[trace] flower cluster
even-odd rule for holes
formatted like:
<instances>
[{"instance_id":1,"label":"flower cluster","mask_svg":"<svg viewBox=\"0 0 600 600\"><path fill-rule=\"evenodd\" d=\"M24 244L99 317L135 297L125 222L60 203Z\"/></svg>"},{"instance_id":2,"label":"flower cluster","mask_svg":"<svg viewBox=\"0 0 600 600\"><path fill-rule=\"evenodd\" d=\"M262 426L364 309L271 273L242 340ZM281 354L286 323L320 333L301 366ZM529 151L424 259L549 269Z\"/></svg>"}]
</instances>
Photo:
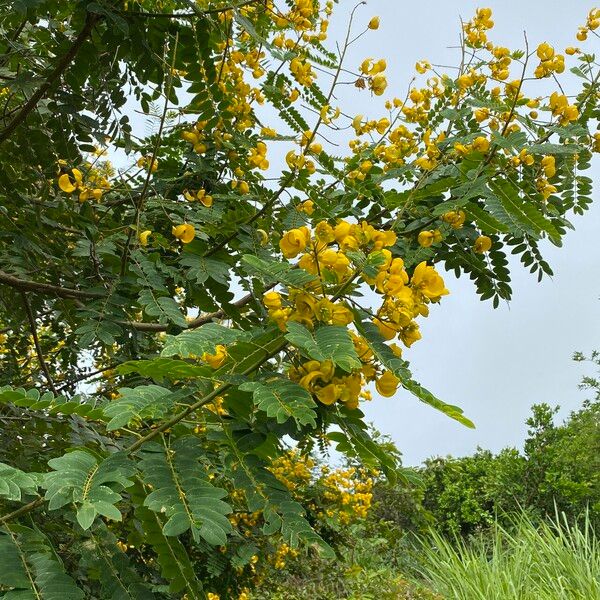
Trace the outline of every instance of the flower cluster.
<instances>
[{"instance_id":1,"label":"flower cluster","mask_svg":"<svg viewBox=\"0 0 600 600\"><path fill-rule=\"evenodd\" d=\"M384 339L391 340L397 336L408 348L421 337L419 327L415 320L419 316L428 316L429 310L427 305L431 302L437 302L445 295L449 293L445 286L442 278L433 267L421 262L415 268L411 279L406 271L402 259L394 258L383 265L374 282L375 288L384 295L383 302L374 321Z\"/></svg>"},{"instance_id":2,"label":"flower cluster","mask_svg":"<svg viewBox=\"0 0 600 600\"><path fill-rule=\"evenodd\" d=\"M552 115L559 118L559 125L566 125L573 121L577 120L579 116L578 108L574 105L570 105L566 96L557 92L553 92L550 97L549 106L552 111Z\"/></svg>"},{"instance_id":3,"label":"flower cluster","mask_svg":"<svg viewBox=\"0 0 600 600\"><path fill-rule=\"evenodd\" d=\"M545 42L538 46L536 53L540 61L534 72L535 76L539 78L547 77L555 73L561 73L565 71L564 55L556 54L554 48Z\"/></svg>"},{"instance_id":4,"label":"flower cluster","mask_svg":"<svg viewBox=\"0 0 600 600\"><path fill-rule=\"evenodd\" d=\"M68 194L78 192L78 198L81 203L92 199L98 201L101 199L104 192L110 189L111 185L108 179L111 170L109 165L103 170L97 169L88 164L88 168L86 174L86 179L84 182L84 174L80 169L74 168L69 171L58 176L58 187L64 192ZM60 167L64 166L64 161L59 161Z\"/></svg>"},{"instance_id":5,"label":"flower cluster","mask_svg":"<svg viewBox=\"0 0 600 600\"><path fill-rule=\"evenodd\" d=\"M327 502L325 513L328 517L338 519L342 525L347 525L357 520L366 518L372 502L373 478L363 469L358 470L354 468L330 470L326 465L322 469L322 475L319 482L325 489L323 496Z\"/></svg>"},{"instance_id":6,"label":"flower cluster","mask_svg":"<svg viewBox=\"0 0 600 600\"><path fill-rule=\"evenodd\" d=\"M397 337L408 347L421 337L415 318L428 315L428 303L439 301L448 292L441 277L434 268L423 262L418 265L410 277L401 258L394 257L390 248L396 243L397 237L393 231L378 230L366 222L353 224L342 220L334 226L325 221L319 221L312 230L305 226L285 232L278 245L287 259L299 257L297 266L318 278L301 289L291 289L286 293L271 290L264 295L263 302L271 319L284 331L287 321L297 321L311 329L320 324L347 326L354 322L354 312L341 300L333 301L326 296L324 285L344 283L361 271L351 270L352 259L347 254L361 250L376 266L374 272L362 273L362 280L383 297L382 304L372 319L384 339L390 341ZM393 396L401 382L395 374L379 365L367 342L357 333L350 331L362 367L350 373L343 372L330 361L304 360L292 365L288 372L289 378L305 388L322 404L329 405L339 402L352 409L357 407L360 399L370 399L370 393L362 388L374 381L376 389L382 396ZM463 210L445 214L444 218L452 227L459 228L466 218ZM439 229L420 233L419 240L422 245L430 245L442 238ZM402 354L400 349L394 343L389 347L398 355ZM486 248L486 244L478 243L478 250Z\"/></svg>"},{"instance_id":7,"label":"flower cluster","mask_svg":"<svg viewBox=\"0 0 600 600\"><path fill-rule=\"evenodd\" d=\"M464 24L465 41L468 46L476 48L486 45L487 37L486 31L494 27L494 23L492 19L491 20L492 12L490 8L478 8L475 17Z\"/></svg>"},{"instance_id":8,"label":"flower cluster","mask_svg":"<svg viewBox=\"0 0 600 600\"><path fill-rule=\"evenodd\" d=\"M207 193L205 189L201 189L197 191L184 190L183 194L185 199L191 202L200 202L204 206L208 208L212 206L213 202L213 197Z\"/></svg>"},{"instance_id":9,"label":"flower cluster","mask_svg":"<svg viewBox=\"0 0 600 600\"><path fill-rule=\"evenodd\" d=\"M274 460L269 468L270 472L291 491L301 486L308 484L313 479L313 470L315 466L315 462L309 455L301 454L296 450L291 450Z\"/></svg>"},{"instance_id":10,"label":"flower cluster","mask_svg":"<svg viewBox=\"0 0 600 600\"><path fill-rule=\"evenodd\" d=\"M286 559L291 559L295 558L299 555L299 551L291 547L285 543L281 543L278 547L273 555L270 557L273 564L276 569L284 569L286 565Z\"/></svg>"},{"instance_id":11,"label":"flower cluster","mask_svg":"<svg viewBox=\"0 0 600 600\"><path fill-rule=\"evenodd\" d=\"M303 363L297 367L291 367L288 371L288 375L291 380L296 382L314 395L322 404L329 405L339 401L345 404L349 409L357 408L364 381L362 372L354 372L348 375L340 372L330 360L321 361L311 360Z\"/></svg>"},{"instance_id":12,"label":"flower cluster","mask_svg":"<svg viewBox=\"0 0 600 600\"><path fill-rule=\"evenodd\" d=\"M270 470L289 490L298 495L304 494L310 489L314 496L309 504L319 518L333 519L341 525L347 525L355 521L366 517L372 503L373 474L362 468L332 468L326 464L317 469L315 462L310 456L305 455L294 449L273 461Z\"/></svg>"}]
</instances>

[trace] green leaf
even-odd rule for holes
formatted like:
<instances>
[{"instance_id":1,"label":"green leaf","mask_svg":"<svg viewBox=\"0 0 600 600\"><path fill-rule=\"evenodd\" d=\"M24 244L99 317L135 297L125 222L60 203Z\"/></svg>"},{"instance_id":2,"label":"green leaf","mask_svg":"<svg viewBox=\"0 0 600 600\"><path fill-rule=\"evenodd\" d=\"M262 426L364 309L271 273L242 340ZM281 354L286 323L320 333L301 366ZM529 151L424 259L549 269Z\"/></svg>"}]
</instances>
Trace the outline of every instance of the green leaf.
<instances>
[{"instance_id":1,"label":"green leaf","mask_svg":"<svg viewBox=\"0 0 600 600\"><path fill-rule=\"evenodd\" d=\"M503 223L474 203L470 203L465 206L465 209L470 217L472 217L483 233L489 234L500 233L507 233L511 230L507 225Z\"/></svg>"},{"instance_id":2,"label":"green leaf","mask_svg":"<svg viewBox=\"0 0 600 600\"><path fill-rule=\"evenodd\" d=\"M252 371L259 365L266 361L268 357L275 354L285 346L285 339L281 333L277 328L273 327L265 331L260 330L250 337L246 338L248 341L241 341L234 344L228 348L228 357L225 363L214 373L218 377L222 377L228 375L240 374Z\"/></svg>"},{"instance_id":3,"label":"green leaf","mask_svg":"<svg viewBox=\"0 0 600 600\"><path fill-rule=\"evenodd\" d=\"M163 533L167 536L178 536L190 529L194 540L202 538L212 545L226 545L227 535L233 531L227 516L233 509L221 499L227 495L227 491L212 485L202 474L200 462L203 456L203 450L195 436L186 436L176 440L171 447L155 446L143 452L140 467L143 473L145 483L151 485L153 490L145 499L144 505L156 512L164 514L169 518L163 527Z\"/></svg>"},{"instance_id":4,"label":"green leaf","mask_svg":"<svg viewBox=\"0 0 600 600\"><path fill-rule=\"evenodd\" d=\"M198 357L205 353L214 354L216 350L216 345L227 345L245 337L245 332L229 328L213 323L208 323L197 329L189 330L184 331L176 336L167 336L164 348L160 354L164 357L169 357L177 355L183 358L192 356Z\"/></svg>"},{"instance_id":5,"label":"green leaf","mask_svg":"<svg viewBox=\"0 0 600 600\"><path fill-rule=\"evenodd\" d=\"M340 432L331 432L326 436L337 444L336 449L350 457L360 458L361 462L372 467L381 468L390 481L394 482L399 465L394 456L372 439L369 434L361 412L357 410L350 411L341 410L336 413L334 422L339 426Z\"/></svg>"},{"instance_id":6,"label":"green leaf","mask_svg":"<svg viewBox=\"0 0 600 600\"><path fill-rule=\"evenodd\" d=\"M120 397L105 406L104 413L110 420L107 426L108 431L112 431L130 424L133 420L152 419L160 419L169 412L173 405L172 391L157 385L149 385L132 388L119 388Z\"/></svg>"},{"instance_id":7,"label":"green leaf","mask_svg":"<svg viewBox=\"0 0 600 600\"><path fill-rule=\"evenodd\" d=\"M52 459L48 463L53 471L45 475L42 486L47 490L45 497L49 502L49 509L54 510L73 502L77 507L77 519L83 529L89 529L98 513L116 521L121 519L121 513L114 505L122 499L119 492L133 485L130 478L136 471L135 467L123 451L116 453L103 460L99 459L87 452L76 450L61 457Z\"/></svg>"},{"instance_id":8,"label":"green leaf","mask_svg":"<svg viewBox=\"0 0 600 600\"><path fill-rule=\"evenodd\" d=\"M80 557L79 565L90 580L98 580L101 586L102 598L113 600L152 600L157 597L150 590L133 568L126 554L117 545L117 538L102 522L96 528L88 533L89 537L80 543L76 548L76 552Z\"/></svg>"},{"instance_id":9,"label":"green leaf","mask_svg":"<svg viewBox=\"0 0 600 600\"><path fill-rule=\"evenodd\" d=\"M272 535L280 531L287 543L296 546L300 540L317 544L327 557L334 558L335 554L330 546L320 537L307 520L302 506L292 498L288 490L267 468L270 464L260 458L255 453L264 440L261 435L236 435L230 426L226 425L220 431L211 433L211 438L227 447L228 451L225 455L225 466L228 474L233 480L237 488L244 490L249 511L262 511L265 521L263 528L263 535Z\"/></svg>"},{"instance_id":10,"label":"green leaf","mask_svg":"<svg viewBox=\"0 0 600 600\"><path fill-rule=\"evenodd\" d=\"M526 233L536 238L540 236L541 232L546 232L552 239L560 239L560 235L554 226L535 206L533 202L520 198L519 187L507 180L502 181L492 181L488 182L489 191L486 196L486 205L494 217L509 226L513 233Z\"/></svg>"},{"instance_id":11,"label":"green leaf","mask_svg":"<svg viewBox=\"0 0 600 600\"><path fill-rule=\"evenodd\" d=\"M27 390L20 388L13 388L7 386L0 389L0 402L13 404L16 406L28 408L32 410L45 410L51 414L76 415L95 420L101 420L103 415L102 407L96 407L93 403L81 401L81 397L77 395L72 397L70 400L63 396L56 396L51 392L46 392L41 397L38 390L34 388Z\"/></svg>"},{"instance_id":12,"label":"green leaf","mask_svg":"<svg viewBox=\"0 0 600 600\"><path fill-rule=\"evenodd\" d=\"M221 284L227 284L230 276L230 268L224 261L209 258L205 258L194 254L186 254L179 260L182 265L190 267L188 271L188 278L193 279L199 284L204 284L210 277Z\"/></svg>"},{"instance_id":13,"label":"green leaf","mask_svg":"<svg viewBox=\"0 0 600 600\"><path fill-rule=\"evenodd\" d=\"M347 372L360 368L361 364L347 329L341 326L322 326L311 332L301 324L294 322L287 322L287 328L288 332L285 337L293 345L305 351L309 357L319 361L330 360Z\"/></svg>"},{"instance_id":14,"label":"green leaf","mask_svg":"<svg viewBox=\"0 0 600 600\"><path fill-rule=\"evenodd\" d=\"M181 360L166 358L158 358L150 360L144 360L128 361L120 365L116 370L120 374L126 375L132 373L137 373L143 376L143 377L160 381L166 378L171 380L190 379L201 379L212 380L212 376L214 372L210 367L202 365L194 364Z\"/></svg>"},{"instance_id":15,"label":"green leaf","mask_svg":"<svg viewBox=\"0 0 600 600\"><path fill-rule=\"evenodd\" d=\"M293 288L303 288L309 283L315 280L316 277L299 268L295 268L287 262L274 261L266 261L254 255L246 255L242 256L242 262L247 273L251 275L258 275L266 284L281 283Z\"/></svg>"},{"instance_id":16,"label":"green leaf","mask_svg":"<svg viewBox=\"0 0 600 600\"><path fill-rule=\"evenodd\" d=\"M185 317L176 301L171 296L157 296L151 289L143 289L139 295L139 302L144 307L144 311L148 316L158 317L160 323L166 323L171 322L182 327L187 327L187 322Z\"/></svg>"},{"instance_id":17,"label":"green leaf","mask_svg":"<svg viewBox=\"0 0 600 600\"><path fill-rule=\"evenodd\" d=\"M11 501L20 501L23 493L33 495L37 494L38 480L37 476L29 474L4 463L0 463L0 498L4 498Z\"/></svg>"},{"instance_id":18,"label":"green leaf","mask_svg":"<svg viewBox=\"0 0 600 600\"><path fill-rule=\"evenodd\" d=\"M64 567L58 560L56 550L52 548L47 538L38 531L18 525L14 525L9 528L0 531L0 587L10 589L1 597L10 600L82 600L85 596L83 591L77 587L74 581L65 571Z\"/></svg>"},{"instance_id":19,"label":"green leaf","mask_svg":"<svg viewBox=\"0 0 600 600\"><path fill-rule=\"evenodd\" d=\"M156 554L163 578L169 582L169 591L173 594L183 592L191 600L204 600L206 596L202 590L202 584L197 578L194 566L191 561L184 545L175 537L166 537L163 532L164 517L145 506L136 505L135 514L140 523L143 530L144 542L150 545Z\"/></svg>"},{"instance_id":20,"label":"green leaf","mask_svg":"<svg viewBox=\"0 0 600 600\"><path fill-rule=\"evenodd\" d=\"M268 417L276 419L277 423L283 423L292 417L299 426L308 425L316 428L316 414L314 409L316 405L310 393L299 385L288 380L278 379L273 381L264 382L248 382L239 386L240 390L253 392L254 402L258 408L266 413Z\"/></svg>"},{"instance_id":21,"label":"green leaf","mask_svg":"<svg viewBox=\"0 0 600 600\"><path fill-rule=\"evenodd\" d=\"M538 144L534 144L526 148L530 154L541 155L572 155L581 152L582 146L575 144L563 144L542 143Z\"/></svg>"}]
</instances>

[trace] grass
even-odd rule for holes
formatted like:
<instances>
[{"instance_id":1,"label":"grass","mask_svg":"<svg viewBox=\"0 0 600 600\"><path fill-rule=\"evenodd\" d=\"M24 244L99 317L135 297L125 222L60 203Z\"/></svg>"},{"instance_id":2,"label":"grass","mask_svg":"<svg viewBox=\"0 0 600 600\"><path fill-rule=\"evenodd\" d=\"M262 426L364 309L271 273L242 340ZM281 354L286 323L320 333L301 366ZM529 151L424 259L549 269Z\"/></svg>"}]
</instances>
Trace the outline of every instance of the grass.
<instances>
[{"instance_id":1,"label":"grass","mask_svg":"<svg viewBox=\"0 0 600 600\"><path fill-rule=\"evenodd\" d=\"M430 587L444 598L462 600L600 600L600 547L587 522L579 526L569 526L566 522L558 521L537 526L525 517L521 517L510 531L498 526L480 538L467 542L463 540L450 540L434 532L422 542L420 574Z\"/></svg>"}]
</instances>

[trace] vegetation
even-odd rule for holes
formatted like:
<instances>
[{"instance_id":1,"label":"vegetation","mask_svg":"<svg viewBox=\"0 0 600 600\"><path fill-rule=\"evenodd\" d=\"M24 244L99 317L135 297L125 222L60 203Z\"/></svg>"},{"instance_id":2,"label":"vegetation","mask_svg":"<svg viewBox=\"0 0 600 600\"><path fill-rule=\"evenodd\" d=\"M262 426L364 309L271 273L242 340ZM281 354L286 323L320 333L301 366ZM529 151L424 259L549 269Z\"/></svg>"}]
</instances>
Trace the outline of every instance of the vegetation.
<instances>
[{"instance_id":1,"label":"vegetation","mask_svg":"<svg viewBox=\"0 0 600 600\"><path fill-rule=\"evenodd\" d=\"M466 535L487 527L498 519L502 522L524 509L535 521L554 516L557 512L566 514L571 521L588 512L589 519L597 529L600 525L600 402L585 402L582 409L573 413L565 424L556 427L552 418L557 409L552 410L548 405L533 406L533 415L527 422L530 427L523 454L514 449L506 449L496 455L482 449L470 457L429 460L423 473L425 487L423 505L433 515L440 530L448 533Z\"/></svg>"},{"instance_id":2,"label":"vegetation","mask_svg":"<svg viewBox=\"0 0 600 600\"><path fill-rule=\"evenodd\" d=\"M571 527L564 523L543 523L536 526L524 517L511 532L496 525L491 536L481 538L474 543L460 541L456 544L434 532L432 539L434 546L424 546L422 574L443 597L461 600L531 600L536 599L553 600L558 598L587 599L600 597L600 550L597 539L592 535L586 525Z\"/></svg>"},{"instance_id":3,"label":"vegetation","mask_svg":"<svg viewBox=\"0 0 600 600\"><path fill-rule=\"evenodd\" d=\"M376 391L386 397L403 390L468 427L473 425L460 408L446 404L414 379L402 352L420 339L419 324L449 293L440 274L442 266L474 281L476 293L494 306L511 297L508 251L540 279L553 271L540 254L546 240L559 247L572 215L584 213L591 201L590 160L600 148L598 94L600 69L584 43L600 27L600 12L593 8L577 35L582 47L556 51L548 42L512 51L487 38L493 26L491 9L480 9L463 27L460 67L448 74L424 60L415 65L418 77L405 99L388 92L383 57L347 65L347 49L378 30L380 19L349 10L346 39L328 47L327 30L334 3L315 0L247 0L231 4L208 0L14 0L3 9L0 25L0 354L0 590L4 598L66 600L85 598L247 598L269 573L296 559L323 561L339 556L367 515L375 480L403 478L397 454L371 436L360 407ZM352 115L336 100L341 84L374 97L372 115ZM310 455L331 445L348 457L349 467L315 473ZM565 491L565 505L580 506L586 494L578 489ZM133 114L145 115L149 131L138 132ZM361 576L356 593L378 595ZM561 76L568 66L577 79L570 90ZM389 579L390 595L404 583Z\"/></svg>"},{"instance_id":4,"label":"vegetation","mask_svg":"<svg viewBox=\"0 0 600 600\"><path fill-rule=\"evenodd\" d=\"M552 459L559 455L568 439L573 457L585 470L574 470L572 460L549 460L546 469L540 472L538 457L507 448L497 455L481 450L471 457L430 461L422 468L403 470L404 480L393 486L381 478L372 485L371 508L366 517L354 521L338 540L338 559L326 561L318 557L300 557L280 566L283 571L269 570L258 591L258 597L329 600L337 598L492 599L562 598L583 599L600 597L600 551L597 514L598 500L597 469L586 467L597 463L600 422L598 415L599 381L587 376L582 385L595 391L596 399L588 401L563 424L556 427L550 417L553 412L547 405L533 406L532 428L539 414L550 419L530 432L525 448L542 447L532 441L542 438L548 440L542 451ZM567 498L576 498L578 502L566 502L565 491L587 490L585 503L580 493ZM535 485L532 494L526 484L518 485L518 480L544 482L548 485ZM500 485L494 487L499 481L510 487L505 492ZM590 358L598 365L598 353Z\"/></svg>"}]
</instances>

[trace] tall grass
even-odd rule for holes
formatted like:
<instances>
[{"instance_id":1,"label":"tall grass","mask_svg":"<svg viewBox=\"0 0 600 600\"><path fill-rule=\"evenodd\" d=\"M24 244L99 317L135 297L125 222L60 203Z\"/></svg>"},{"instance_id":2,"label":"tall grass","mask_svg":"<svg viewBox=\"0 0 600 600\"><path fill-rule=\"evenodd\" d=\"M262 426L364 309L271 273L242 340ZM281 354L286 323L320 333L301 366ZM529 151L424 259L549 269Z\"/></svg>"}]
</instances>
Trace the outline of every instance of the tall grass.
<instances>
[{"instance_id":1,"label":"tall grass","mask_svg":"<svg viewBox=\"0 0 600 600\"><path fill-rule=\"evenodd\" d=\"M483 537L467 542L460 540L451 541L435 532L423 544L420 574L436 592L449 599L466 600L600 600L600 547L587 522L579 526L571 526L560 520L535 526L527 517L521 517L510 530L497 526Z\"/></svg>"}]
</instances>

